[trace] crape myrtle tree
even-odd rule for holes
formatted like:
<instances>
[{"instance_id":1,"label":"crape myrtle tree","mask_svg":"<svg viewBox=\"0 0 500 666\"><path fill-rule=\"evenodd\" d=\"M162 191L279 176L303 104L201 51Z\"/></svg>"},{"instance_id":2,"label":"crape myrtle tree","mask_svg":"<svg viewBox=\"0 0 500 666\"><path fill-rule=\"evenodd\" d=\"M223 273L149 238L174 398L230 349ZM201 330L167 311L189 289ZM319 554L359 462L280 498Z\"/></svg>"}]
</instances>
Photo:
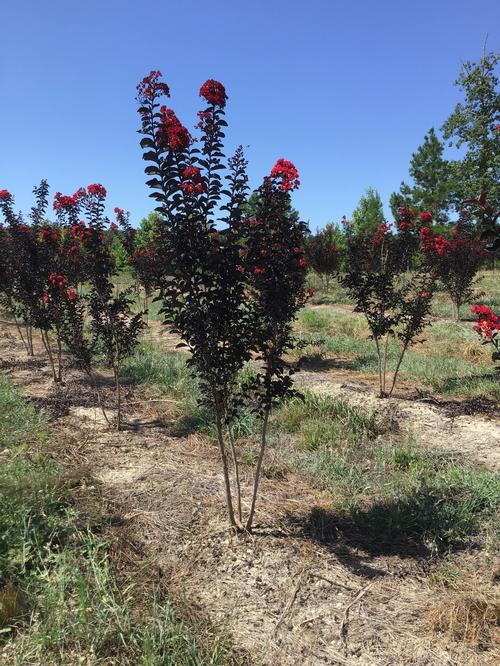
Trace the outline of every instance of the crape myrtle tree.
<instances>
[{"instance_id":1,"label":"crape myrtle tree","mask_svg":"<svg viewBox=\"0 0 500 666\"><path fill-rule=\"evenodd\" d=\"M144 308L147 314L150 298L154 291L158 288L166 268L167 257L163 255L162 249L163 245L161 238L162 229L160 223L161 218L156 212L150 213L148 217L143 219L138 230L132 228L128 217L122 209L115 208L117 220L123 231L122 241L128 256L128 263L135 281L136 291L139 297L142 288L144 292Z\"/></svg>"},{"instance_id":2,"label":"crape myrtle tree","mask_svg":"<svg viewBox=\"0 0 500 666\"><path fill-rule=\"evenodd\" d=\"M62 349L60 332L66 304L76 295L73 287L75 277L73 257L69 255L69 245L61 225L49 223L45 218L49 185L43 180L40 185L34 188L35 204L30 211L31 225L25 224L21 213L15 215L12 208L13 198L9 193L2 196L2 210L8 226L4 234L5 250L3 262L8 264L8 279L3 288L4 297L18 324L18 317L26 323L25 337L19 324L18 329L29 355L33 355L32 328L38 328L47 353L54 381L59 383L62 379Z\"/></svg>"},{"instance_id":3,"label":"crape myrtle tree","mask_svg":"<svg viewBox=\"0 0 500 666\"><path fill-rule=\"evenodd\" d=\"M46 332L51 325L44 310L43 298L50 271L41 250L39 232L47 205L48 186L46 181L41 181L40 185L34 188L35 204L30 211L31 226L25 223L22 214L14 212L14 197L6 190L0 190L0 208L6 225L2 227L1 241L2 245L2 280L0 287L3 303L13 316L20 336L29 356L34 356L32 328L39 328ZM25 335L23 335L22 328L23 322L25 326Z\"/></svg>"},{"instance_id":4,"label":"crape myrtle tree","mask_svg":"<svg viewBox=\"0 0 500 666\"><path fill-rule=\"evenodd\" d=\"M204 401L213 410L223 474L227 509L230 525L238 529L251 529L267 430L267 418L274 399L291 391L291 380L279 355L291 341L290 323L304 295L305 261L301 245L303 225L288 216L290 206L289 191L298 184L293 165L283 160L279 161L258 192L258 217L246 217L245 210L248 194L246 163L241 146L226 164L223 148L225 122L224 113L227 97L223 84L210 79L201 86L200 95L207 105L198 113L199 140L195 140L173 111L161 103L161 98L170 96L169 88L161 79L161 72L153 71L137 86L143 154L148 164L145 170L161 219L161 238L165 267L159 283L162 314L191 352L189 362L198 376ZM238 374L256 352L263 366L252 386L256 409L263 417L262 450L256 470L251 509L246 522L243 515L239 467L233 433L234 421L245 399L238 388ZM268 296L272 286L283 306L273 304L271 311ZM293 273L281 271L293 264Z\"/></svg>"},{"instance_id":5,"label":"crape myrtle tree","mask_svg":"<svg viewBox=\"0 0 500 666\"><path fill-rule=\"evenodd\" d=\"M482 344L491 346L492 350L492 362L500 361L500 317L493 312L487 305L476 305L471 308L471 312L477 316L477 321L473 328L479 335L482 341ZM500 366L497 366L497 370L500 371Z\"/></svg>"},{"instance_id":6,"label":"crape myrtle tree","mask_svg":"<svg viewBox=\"0 0 500 666\"><path fill-rule=\"evenodd\" d=\"M339 230L335 228L333 224L327 224L325 228L308 237L306 243L306 254L309 266L321 277L327 290L329 289L331 278L338 272L341 262L341 256L338 245L338 239L340 234Z\"/></svg>"},{"instance_id":7,"label":"crape myrtle tree","mask_svg":"<svg viewBox=\"0 0 500 666\"><path fill-rule=\"evenodd\" d=\"M475 225L469 219L462 217L452 228L446 237L438 233L434 233L430 226L422 225L420 231L422 246L426 263L443 285L452 302L456 319L460 320L461 308L463 304L472 300L474 279L484 260L485 252Z\"/></svg>"},{"instance_id":8,"label":"crape myrtle tree","mask_svg":"<svg viewBox=\"0 0 500 666\"><path fill-rule=\"evenodd\" d=\"M84 268L81 278L89 285L89 292L80 299L72 298L72 305L66 309L62 330L63 341L97 388L92 368L96 350L103 353L108 365L113 371L115 387L117 411L116 428L121 430L122 422L120 371L123 359L132 354L144 325L143 312L134 314L131 308L133 301L130 289L116 292L114 282L116 267L112 249L113 233L119 228L115 222L110 225L111 233L106 233L109 221L104 214L107 191L101 184L96 183L80 189L75 195L64 197L58 193L55 198L54 206L62 222L67 224L70 236L80 241L85 253ZM123 223L125 236L128 232L128 216L119 208L118 221ZM105 417L106 413L98 392L99 401ZM85 215L86 221L79 219L81 213ZM89 331L85 328L88 319Z\"/></svg>"},{"instance_id":9,"label":"crape myrtle tree","mask_svg":"<svg viewBox=\"0 0 500 666\"><path fill-rule=\"evenodd\" d=\"M247 278L252 310L252 325L251 338L253 348L261 365L256 377L248 387L257 404L257 411L263 419L260 451L257 461L250 512L245 527L250 531L254 515L261 469L267 442L267 428L271 409L281 399L294 394L291 368L282 357L294 347L293 322L298 311L304 304L308 295L304 290L304 280L307 262L303 249L303 241L308 226L287 214L290 200L289 192L299 187L299 176L294 164L281 158L258 190L258 202L254 217L246 219L243 231L244 249L240 251L242 267Z\"/></svg>"},{"instance_id":10,"label":"crape myrtle tree","mask_svg":"<svg viewBox=\"0 0 500 666\"><path fill-rule=\"evenodd\" d=\"M413 344L426 325L434 287L434 277L429 267L425 264L409 275L406 270L414 255L419 250L420 240L414 228L420 223L406 207L400 213L398 233L393 235L390 224L381 223L375 232L358 234L353 232L351 225L346 225L347 243L347 270L341 282L356 303L355 311L362 312L366 317L375 346L378 360L379 390L380 397L389 397L393 393L402 361L409 346ZM388 362L390 341L399 341L392 381L388 376Z\"/></svg>"}]
</instances>

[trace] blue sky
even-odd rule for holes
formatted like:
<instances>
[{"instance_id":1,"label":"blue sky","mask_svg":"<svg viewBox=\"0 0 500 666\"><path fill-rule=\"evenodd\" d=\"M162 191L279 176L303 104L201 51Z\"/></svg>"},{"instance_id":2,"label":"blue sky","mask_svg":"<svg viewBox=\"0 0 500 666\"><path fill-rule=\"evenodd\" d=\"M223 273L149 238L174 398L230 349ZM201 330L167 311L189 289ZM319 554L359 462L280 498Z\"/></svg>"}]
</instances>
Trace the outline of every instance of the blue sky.
<instances>
[{"instance_id":1,"label":"blue sky","mask_svg":"<svg viewBox=\"0 0 500 666\"><path fill-rule=\"evenodd\" d=\"M240 142L247 147L251 184L255 188L279 156L292 160L300 170L302 186L294 195L294 204L313 229L351 214L366 186L378 188L389 216L388 196L407 175L409 158L431 126L439 127L461 97L453 85L463 61L479 59L487 33L489 50L499 50L500 2L496 0L343 1L333 0L192 0L185 2L174 0L88 0L83 3L70 0L2 0L0 50L0 187L14 192L18 206L27 210L31 204L31 187L44 176L55 190L71 194L78 186L100 181L108 189L110 209L116 205L131 211L134 223L151 210L138 141L135 85L150 69L160 69L172 89L171 105L188 128L194 125L200 104L198 89L208 77L223 81L229 94L227 148L230 153Z\"/></svg>"}]
</instances>

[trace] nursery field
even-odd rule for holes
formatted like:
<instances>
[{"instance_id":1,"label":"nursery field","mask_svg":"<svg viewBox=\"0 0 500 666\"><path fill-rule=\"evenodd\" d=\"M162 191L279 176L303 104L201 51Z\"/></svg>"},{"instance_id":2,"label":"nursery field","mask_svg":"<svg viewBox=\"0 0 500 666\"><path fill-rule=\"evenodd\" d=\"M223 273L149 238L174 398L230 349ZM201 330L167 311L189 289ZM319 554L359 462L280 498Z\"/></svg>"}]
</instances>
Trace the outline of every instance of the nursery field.
<instances>
[{"instance_id":1,"label":"nursery field","mask_svg":"<svg viewBox=\"0 0 500 666\"><path fill-rule=\"evenodd\" d=\"M34 357L28 357L7 312L0 323L0 534L0 562L16 583L0 589L0 664L239 664L490 665L500 660L499 626L500 386L488 349L480 344L464 305L462 321L455 321L445 293L437 291L431 310L432 323L408 351L392 398L377 398L377 359L365 320L335 281L325 289L318 277L308 275L315 294L298 315L293 327L302 344L287 359L296 369L295 379L303 398L286 397L271 414L269 440L253 533L237 534L228 529L213 413L199 402L200 388L173 333L160 322L156 303L151 303L148 324L133 355L124 360L122 368L122 431L116 431L105 422L94 387L64 351L62 357L64 382L54 383L41 338L34 333ZM234 426L246 512L259 446L259 422L251 411L242 411ZM110 420L115 415L116 389L113 373L102 364L95 370L100 394ZM498 310L500 298L499 276L485 270L476 285L482 302ZM395 357L389 348L389 370Z\"/></svg>"},{"instance_id":2,"label":"nursery field","mask_svg":"<svg viewBox=\"0 0 500 666\"><path fill-rule=\"evenodd\" d=\"M202 107L186 126L170 105L171 89L159 70L151 70L134 88L150 213L139 222L112 200L116 192L95 181L69 194L51 190L46 178L33 188L33 205L20 211L14 191L0 187L0 666L275 666L487 666L500 663L500 281L494 267L500 249L498 163L497 55L483 55L480 65L466 63L458 84L467 90L467 107L458 106L443 135L469 147L462 162L443 160L443 147L431 129L409 168L416 187L405 184L389 198L393 222L386 219L379 194L369 187L352 215L313 233L292 203L302 177L293 161L278 156L255 188L247 171L246 138L229 157L225 151L227 91L220 81L207 78L196 95ZM416 188L418 172L427 186Z\"/></svg>"}]
</instances>

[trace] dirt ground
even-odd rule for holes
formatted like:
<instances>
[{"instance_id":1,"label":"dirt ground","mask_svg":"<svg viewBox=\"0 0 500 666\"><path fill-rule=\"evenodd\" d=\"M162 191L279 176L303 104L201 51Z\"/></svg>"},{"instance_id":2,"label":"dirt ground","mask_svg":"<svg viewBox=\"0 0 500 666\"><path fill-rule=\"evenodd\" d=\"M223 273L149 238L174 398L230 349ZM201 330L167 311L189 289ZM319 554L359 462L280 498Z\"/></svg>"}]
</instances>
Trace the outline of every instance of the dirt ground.
<instances>
[{"instance_id":1,"label":"dirt ground","mask_svg":"<svg viewBox=\"0 0 500 666\"><path fill-rule=\"evenodd\" d=\"M429 629L429 613L444 595L431 586L427 575L431 564L409 545L391 550L374 547L370 549L354 534L345 533L328 519L328 495L308 484L305 479L289 473L285 479L263 479L255 534L237 537L227 530L223 501L223 482L216 448L200 436L169 437L158 418L158 405L148 404L138 387L125 387L127 430L118 434L107 427L96 405L93 392L76 370L67 369L65 385L54 387L40 348L35 359L28 360L12 328L0 323L0 370L26 395L51 415L51 440L65 445L65 461L89 465L107 500L115 506L129 532L147 549L175 596L191 605L228 633L249 664L299 665L434 666L488 665L500 663L500 647L481 650ZM369 382L331 369L314 372L310 370L298 372L297 382L312 389L346 397L356 405L385 411L424 446L461 451L478 463L496 469L500 468L500 414L493 410L487 415L460 415L455 407L399 398L383 401L375 398ZM482 553L468 554L472 582ZM245 468L244 495L249 496L251 471ZM104 374L102 392L113 392ZM166 401L161 408L168 413L169 405ZM157 335L168 346L168 337Z\"/></svg>"}]
</instances>

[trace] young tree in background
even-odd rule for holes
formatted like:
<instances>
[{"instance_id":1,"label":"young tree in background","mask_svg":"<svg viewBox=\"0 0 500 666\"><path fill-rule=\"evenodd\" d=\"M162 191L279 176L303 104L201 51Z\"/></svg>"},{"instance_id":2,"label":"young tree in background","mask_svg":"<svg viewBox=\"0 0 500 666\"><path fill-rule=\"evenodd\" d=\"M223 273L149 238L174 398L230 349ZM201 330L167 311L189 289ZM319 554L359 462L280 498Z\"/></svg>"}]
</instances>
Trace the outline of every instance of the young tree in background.
<instances>
[{"instance_id":1,"label":"young tree in background","mask_svg":"<svg viewBox=\"0 0 500 666\"><path fill-rule=\"evenodd\" d=\"M489 202L497 209L500 205L500 133L498 129L500 122L500 93L497 88L499 80L495 73L496 66L500 60L500 54L490 53L483 56L478 64L470 62L465 63L456 82L457 87L464 93L464 102L457 104L453 112L443 125L442 129L444 138L457 148L465 147L466 153L462 160L451 162L455 184L453 196L454 203L459 206L463 200L476 198L482 193L488 193Z\"/></svg>"},{"instance_id":2,"label":"young tree in background","mask_svg":"<svg viewBox=\"0 0 500 666\"><path fill-rule=\"evenodd\" d=\"M364 195L361 197L357 207L354 211L352 216L353 230L358 234L362 232L366 234L374 233L378 228L380 224L384 222L384 215L382 202L379 193L371 187L368 187Z\"/></svg>"},{"instance_id":3,"label":"young tree in background","mask_svg":"<svg viewBox=\"0 0 500 666\"><path fill-rule=\"evenodd\" d=\"M339 228L335 227L331 224L327 224L324 229L309 237L306 244L306 255L309 265L321 278L327 291L329 288L331 279L340 268L341 256L339 249L339 240L343 244L343 235Z\"/></svg>"},{"instance_id":4,"label":"young tree in background","mask_svg":"<svg viewBox=\"0 0 500 666\"><path fill-rule=\"evenodd\" d=\"M158 212L154 211L147 215L147 217L142 218L136 233L134 243L135 247L140 248L145 248L151 246L156 240L158 231L162 218Z\"/></svg>"}]
</instances>

